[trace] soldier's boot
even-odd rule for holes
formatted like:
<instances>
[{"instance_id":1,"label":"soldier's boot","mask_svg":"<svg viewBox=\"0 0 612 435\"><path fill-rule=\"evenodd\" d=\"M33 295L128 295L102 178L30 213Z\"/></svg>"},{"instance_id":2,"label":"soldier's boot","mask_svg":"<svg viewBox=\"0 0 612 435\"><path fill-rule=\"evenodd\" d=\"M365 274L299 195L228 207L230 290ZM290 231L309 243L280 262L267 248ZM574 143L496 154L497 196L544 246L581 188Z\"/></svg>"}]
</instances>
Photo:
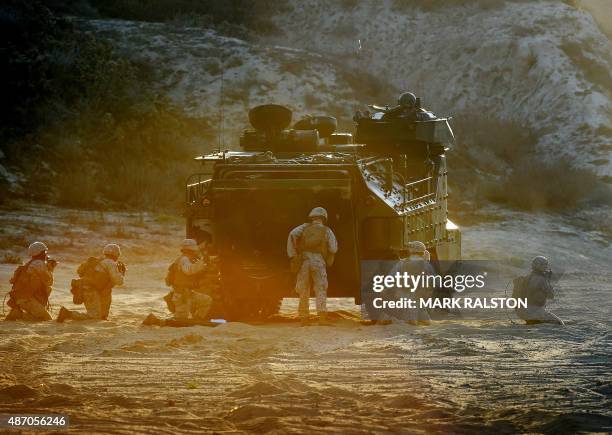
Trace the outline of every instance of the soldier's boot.
<instances>
[{"instance_id":1,"label":"soldier's boot","mask_svg":"<svg viewBox=\"0 0 612 435\"><path fill-rule=\"evenodd\" d=\"M14 321L23 319L23 313L20 309L16 308L12 308L4 320L7 321Z\"/></svg>"},{"instance_id":2,"label":"soldier's boot","mask_svg":"<svg viewBox=\"0 0 612 435\"><path fill-rule=\"evenodd\" d=\"M156 325L159 326L163 326L165 325L165 321L157 317L152 313L150 313L144 320L141 325L148 326Z\"/></svg>"},{"instance_id":3,"label":"soldier's boot","mask_svg":"<svg viewBox=\"0 0 612 435\"><path fill-rule=\"evenodd\" d=\"M366 326L372 326L377 324L377 321L375 320L363 319L359 321L360 324Z\"/></svg>"},{"instance_id":4,"label":"soldier's boot","mask_svg":"<svg viewBox=\"0 0 612 435\"><path fill-rule=\"evenodd\" d=\"M71 317L71 312L63 306L62 306L59 311L58 316L56 320L58 323L62 323L66 320L70 319Z\"/></svg>"},{"instance_id":5,"label":"soldier's boot","mask_svg":"<svg viewBox=\"0 0 612 435\"><path fill-rule=\"evenodd\" d=\"M328 319L327 312L322 312L319 314L318 323L319 325L324 326L330 326L331 324L331 323Z\"/></svg>"}]
</instances>

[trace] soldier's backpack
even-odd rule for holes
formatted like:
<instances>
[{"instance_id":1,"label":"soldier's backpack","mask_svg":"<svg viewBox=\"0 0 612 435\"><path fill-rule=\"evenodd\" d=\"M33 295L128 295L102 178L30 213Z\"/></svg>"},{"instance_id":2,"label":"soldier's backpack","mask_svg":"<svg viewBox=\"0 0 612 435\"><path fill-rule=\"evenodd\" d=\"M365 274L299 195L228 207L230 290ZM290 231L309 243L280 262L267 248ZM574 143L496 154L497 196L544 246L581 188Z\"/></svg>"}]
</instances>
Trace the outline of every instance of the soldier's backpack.
<instances>
[{"instance_id":1,"label":"soldier's backpack","mask_svg":"<svg viewBox=\"0 0 612 435\"><path fill-rule=\"evenodd\" d=\"M323 255L326 255L327 241L327 229L325 226L317 224L308 224L303 230L299 241L300 247L300 251L317 252Z\"/></svg>"},{"instance_id":2,"label":"soldier's backpack","mask_svg":"<svg viewBox=\"0 0 612 435\"><path fill-rule=\"evenodd\" d=\"M33 260L31 260L26 263L22 265L18 266L14 273L9 282L12 286L12 289L9 293L9 299L7 305L12 309L17 307L16 302L16 294L23 292L20 290L25 290L29 283L24 274Z\"/></svg>"},{"instance_id":3,"label":"soldier's backpack","mask_svg":"<svg viewBox=\"0 0 612 435\"><path fill-rule=\"evenodd\" d=\"M83 279L73 279L71 282L71 292L73 296L73 302L75 305L79 305L84 303L83 285L82 280Z\"/></svg>"},{"instance_id":4,"label":"soldier's backpack","mask_svg":"<svg viewBox=\"0 0 612 435\"><path fill-rule=\"evenodd\" d=\"M165 279L165 285L169 287L173 287L175 283L178 269L178 260L172 262L168 269Z\"/></svg>"},{"instance_id":5,"label":"soldier's backpack","mask_svg":"<svg viewBox=\"0 0 612 435\"><path fill-rule=\"evenodd\" d=\"M327 244L328 240L327 235L328 228L326 226L317 224L308 224L304 229L298 241L298 246L299 252L316 252L322 255L328 267L332 266L334 259L334 254L329 253Z\"/></svg>"},{"instance_id":6,"label":"soldier's backpack","mask_svg":"<svg viewBox=\"0 0 612 435\"><path fill-rule=\"evenodd\" d=\"M527 297L527 286L529 279L529 275L525 276L520 276L513 279L513 283L512 298L523 298Z\"/></svg>"},{"instance_id":7,"label":"soldier's backpack","mask_svg":"<svg viewBox=\"0 0 612 435\"><path fill-rule=\"evenodd\" d=\"M73 303L78 304L83 304L83 292L85 287L89 287L101 292L107 288L110 282L110 278L106 272L97 269L97 267L101 262L103 258L94 257L90 257L78 267L77 272L80 278L72 280L71 285L71 292L73 295Z\"/></svg>"}]
</instances>

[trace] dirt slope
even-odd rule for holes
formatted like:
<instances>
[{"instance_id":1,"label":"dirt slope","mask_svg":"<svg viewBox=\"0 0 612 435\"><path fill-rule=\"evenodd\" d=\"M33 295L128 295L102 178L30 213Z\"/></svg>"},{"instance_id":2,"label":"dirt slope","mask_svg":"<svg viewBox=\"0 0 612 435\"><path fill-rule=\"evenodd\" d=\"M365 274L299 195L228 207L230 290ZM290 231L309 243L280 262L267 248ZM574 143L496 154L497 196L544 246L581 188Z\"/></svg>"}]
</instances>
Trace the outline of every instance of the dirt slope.
<instances>
[{"instance_id":1,"label":"dirt slope","mask_svg":"<svg viewBox=\"0 0 612 435\"><path fill-rule=\"evenodd\" d=\"M350 127L352 114L361 105L373 102L392 103L393 93L400 89L412 89L423 97L423 102L438 113L458 116L476 113L485 118L501 119L532 130L544 155L555 158L562 154L594 168L602 175L611 175L612 122L612 41L604 34L608 21L603 3L588 3L582 8L551 0L481 2L437 1L428 6L416 7L414 3L396 1L374 2L329 2L310 0L292 3L291 11L274 18L284 34L254 42L246 42L221 36L211 31L170 25L119 21L92 21L87 24L117 43L130 56L155 60L160 88L195 116L208 116L220 126L222 100L226 145L237 147L235 135L247 124L245 109L261 103L273 101L288 105L296 111L296 117L311 112L331 113L340 119L343 127ZM224 73L224 99L220 97L222 69Z\"/></svg>"},{"instance_id":2,"label":"dirt slope","mask_svg":"<svg viewBox=\"0 0 612 435\"><path fill-rule=\"evenodd\" d=\"M590 12L593 17L602 31L607 35L609 39L612 39L612 3L606 0L583 0L579 3L581 7Z\"/></svg>"},{"instance_id":3,"label":"dirt slope","mask_svg":"<svg viewBox=\"0 0 612 435\"><path fill-rule=\"evenodd\" d=\"M518 125L533 129L539 139L537 144L549 155L566 154L580 162L591 163L603 174L611 174L612 131L610 127L612 119L612 42L603 34L589 11L557 0L505 1L487 1L471 2L456 0L425 2L339 2L332 4L318 0L293 2L293 12L277 18L280 28L287 29L284 43L342 59L348 65L370 72L402 89L413 89L423 96L424 103L440 112L458 115L465 112L480 112L482 116L514 121ZM609 20L603 11L608 6L592 3L594 14L604 26Z\"/></svg>"}]
</instances>

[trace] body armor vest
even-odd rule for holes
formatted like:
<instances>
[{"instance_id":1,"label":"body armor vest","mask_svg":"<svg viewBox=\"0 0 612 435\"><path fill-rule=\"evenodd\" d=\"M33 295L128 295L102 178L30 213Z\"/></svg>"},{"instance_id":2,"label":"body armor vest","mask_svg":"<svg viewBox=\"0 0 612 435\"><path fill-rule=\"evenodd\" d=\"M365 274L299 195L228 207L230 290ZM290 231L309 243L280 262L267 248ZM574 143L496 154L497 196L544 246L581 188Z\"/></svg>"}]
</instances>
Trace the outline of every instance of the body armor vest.
<instances>
[{"instance_id":1,"label":"body armor vest","mask_svg":"<svg viewBox=\"0 0 612 435\"><path fill-rule=\"evenodd\" d=\"M82 279L83 285L87 287L92 288L98 291L102 291L111 286L110 278L107 272L100 267L102 259L94 257L90 257L87 261L79 266L77 272Z\"/></svg>"},{"instance_id":2,"label":"body armor vest","mask_svg":"<svg viewBox=\"0 0 612 435\"><path fill-rule=\"evenodd\" d=\"M47 294L48 296L50 288L38 279L33 277L32 272L29 270L32 260L24 265L18 267L10 281L12 285L12 289L10 295L13 300L34 298L41 303L46 304Z\"/></svg>"},{"instance_id":3,"label":"body armor vest","mask_svg":"<svg viewBox=\"0 0 612 435\"><path fill-rule=\"evenodd\" d=\"M306 252L319 253L325 257L327 254L327 227L320 224L308 224L304 229L299 240L299 252Z\"/></svg>"},{"instance_id":4,"label":"body armor vest","mask_svg":"<svg viewBox=\"0 0 612 435\"><path fill-rule=\"evenodd\" d=\"M175 266L174 277L172 285L173 289L193 289L198 287L199 280L203 274L198 273L194 275L188 275L183 272L180 267L179 263L182 258L183 257L179 257L175 262ZM197 259L192 261L191 259L189 260L193 263L197 261Z\"/></svg>"}]
</instances>

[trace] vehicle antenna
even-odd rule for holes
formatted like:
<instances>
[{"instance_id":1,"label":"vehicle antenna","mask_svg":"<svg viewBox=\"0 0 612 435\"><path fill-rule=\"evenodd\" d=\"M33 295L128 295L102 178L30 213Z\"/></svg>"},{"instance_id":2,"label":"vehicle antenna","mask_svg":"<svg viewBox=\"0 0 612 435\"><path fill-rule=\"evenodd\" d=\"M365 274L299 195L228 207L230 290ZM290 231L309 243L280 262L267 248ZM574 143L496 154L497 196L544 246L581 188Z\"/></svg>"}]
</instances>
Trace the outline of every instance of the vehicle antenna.
<instances>
[{"instance_id":1,"label":"vehicle antenna","mask_svg":"<svg viewBox=\"0 0 612 435\"><path fill-rule=\"evenodd\" d=\"M221 69L220 88L220 113L218 141L218 152L221 152L222 143L224 140L224 81L224 65Z\"/></svg>"}]
</instances>

